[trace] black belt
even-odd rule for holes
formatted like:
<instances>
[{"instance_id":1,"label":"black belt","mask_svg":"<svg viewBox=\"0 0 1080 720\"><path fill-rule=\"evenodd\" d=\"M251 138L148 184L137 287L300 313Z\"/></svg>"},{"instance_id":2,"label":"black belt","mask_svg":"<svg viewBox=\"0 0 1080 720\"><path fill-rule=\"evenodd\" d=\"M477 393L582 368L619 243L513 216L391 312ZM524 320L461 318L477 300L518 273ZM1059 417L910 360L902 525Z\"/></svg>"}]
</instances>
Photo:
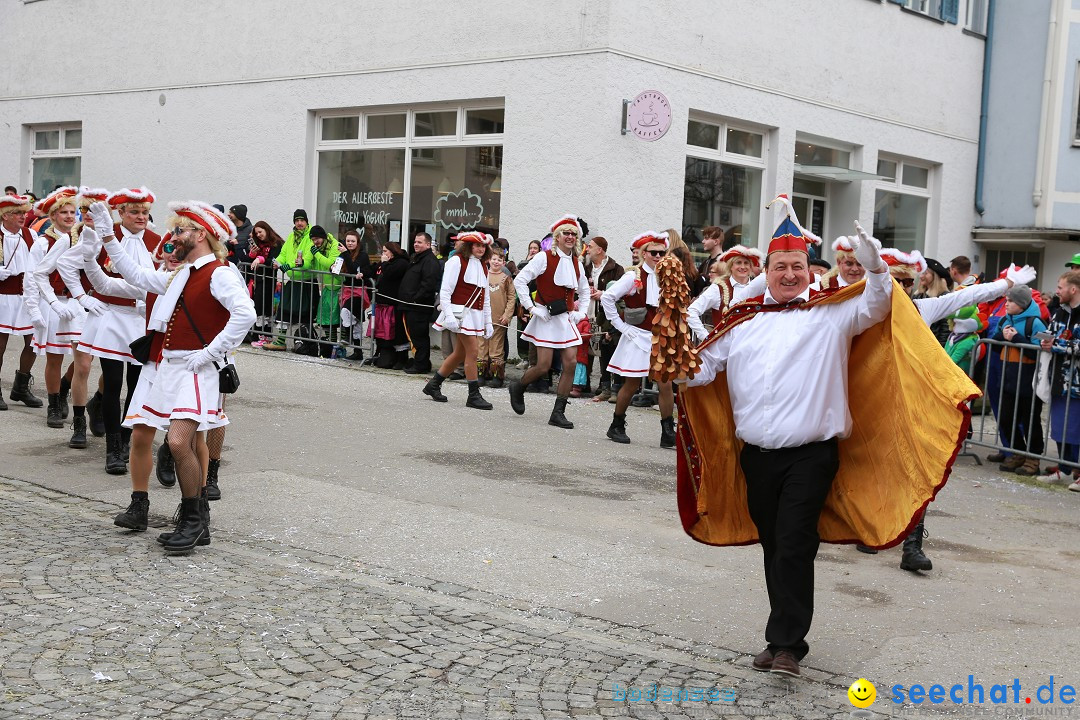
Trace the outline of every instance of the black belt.
<instances>
[{"instance_id":1,"label":"black belt","mask_svg":"<svg viewBox=\"0 0 1080 720\"><path fill-rule=\"evenodd\" d=\"M818 445L833 444L837 443L837 438L833 437L826 440L807 443L799 446L772 449L764 448L748 443L744 443L744 448L753 452L764 453L781 453L789 451L801 450L801 449Z\"/></svg>"}]
</instances>

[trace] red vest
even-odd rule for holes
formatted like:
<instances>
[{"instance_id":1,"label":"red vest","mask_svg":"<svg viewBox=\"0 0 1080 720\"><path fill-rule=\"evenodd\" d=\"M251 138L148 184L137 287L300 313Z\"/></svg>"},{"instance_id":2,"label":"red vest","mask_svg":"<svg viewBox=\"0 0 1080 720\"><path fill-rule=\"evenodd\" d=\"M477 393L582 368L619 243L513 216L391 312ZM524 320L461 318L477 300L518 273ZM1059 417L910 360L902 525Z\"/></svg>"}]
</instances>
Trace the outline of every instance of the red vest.
<instances>
[{"instance_id":1,"label":"red vest","mask_svg":"<svg viewBox=\"0 0 1080 720\"><path fill-rule=\"evenodd\" d=\"M59 297L71 297L70 292L60 276L58 271L54 270L49 276L49 283L55 295ZM46 245L50 251L58 239L46 231L45 235L48 245Z\"/></svg>"},{"instance_id":2,"label":"red vest","mask_svg":"<svg viewBox=\"0 0 1080 720\"><path fill-rule=\"evenodd\" d=\"M224 328L230 317L230 312L214 298L210 290L211 275L217 268L226 267L224 263L214 260L199 268L191 270L189 277L170 319L164 337L162 348L166 350L198 350L204 348L204 343L200 341L180 303L183 303L206 343L210 343ZM148 313L151 305L148 298Z\"/></svg>"},{"instance_id":3,"label":"red vest","mask_svg":"<svg viewBox=\"0 0 1080 720\"><path fill-rule=\"evenodd\" d=\"M568 310L576 311L576 288L568 288L555 284L554 278L560 259L556 249L548 250L548 256L545 270L536 279L537 290L536 295L538 302L545 305L549 304L559 299L565 300ZM580 281L581 271L580 261L576 258L572 257L576 281Z\"/></svg>"},{"instance_id":4,"label":"red vest","mask_svg":"<svg viewBox=\"0 0 1080 720\"><path fill-rule=\"evenodd\" d=\"M23 280L24 274L20 273L5 280L0 283L0 295L21 295L23 290ZM28 250L32 247L33 241L29 228L23 227L21 231L22 236ZM10 264L12 258L6 258L6 264Z\"/></svg>"},{"instance_id":5,"label":"red vest","mask_svg":"<svg viewBox=\"0 0 1080 720\"><path fill-rule=\"evenodd\" d=\"M714 327L718 325L722 319L724 312L722 307L711 311L711 317L712 321L711 323Z\"/></svg>"},{"instance_id":6,"label":"red vest","mask_svg":"<svg viewBox=\"0 0 1080 720\"><path fill-rule=\"evenodd\" d=\"M164 345L165 334L160 332L153 332L149 357L152 362L160 362ZM147 293L145 302L146 308L145 316L147 325L148 325L158 294Z\"/></svg>"},{"instance_id":7,"label":"red vest","mask_svg":"<svg viewBox=\"0 0 1080 720\"><path fill-rule=\"evenodd\" d=\"M624 306L631 309L648 307L645 318L637 327L651 332L656 313L656 306L646 306L647 284L647 274L642 268L639 277L645 276L641 286L634 294L623 296Z\"/></svg>"},{"instance_id":8,"label":"red vest","mask_svg":"<svg viewBox=\"0 0 1080 720\"><path fill-rule=\"evenodd\" d=\"M93 292L97 299L108 304L120 306L135 307L137 303L134 299L119 297ZM160 241L160 237L148 229L143 232L143 244L152 256ZM107 251L103 248L97 260L98 264L109 278L122 278L119 274L106 268L110 261ZM80 278L85 292L92 292L92 285L84 271L80 271ZM114 227L114 234L117 239L122 237L121 225L117 223Z\"/></svg>"},{"instance_id":9,"label":"red vest","mask_svg":"<svg viewBox=\"0 0 1080 720\"><path fill-rule=\"evenodd\" d=\"M483 310L486 288L486 273L484 286L477 286L466 283L464 278L471 257L460 262L460 269L456 285L451 296L451 303L457 305L463 305L472 309Z\"/></svg>"}]
</instances>

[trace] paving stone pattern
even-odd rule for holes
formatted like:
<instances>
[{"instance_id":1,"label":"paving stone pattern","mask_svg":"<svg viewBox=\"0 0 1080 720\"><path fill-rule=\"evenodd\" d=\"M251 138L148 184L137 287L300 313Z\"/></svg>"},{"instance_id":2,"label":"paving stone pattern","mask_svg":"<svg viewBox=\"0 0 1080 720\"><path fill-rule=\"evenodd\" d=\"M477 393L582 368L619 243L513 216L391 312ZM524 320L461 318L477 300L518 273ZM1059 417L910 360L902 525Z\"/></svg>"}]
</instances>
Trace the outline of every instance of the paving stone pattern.
<instances>
[{"instance_id":1,"label":"paving stone pattern","mask_svg":"<svg viewBox=\"0 0 1080 720\"><path fill-rule=\"evenodd\" d=\"M418 578L394 580L353 560L319 555L272 542L215 531L212 544L189 556L166 557L154 541L155 532L127 534L110 525L117 507L0 478L0 717L5 718L468 718L803 718L848 718L844 680L813 671L798 683L749 670L747 657L716 646L690 643L563 612L524 607L450 583ZM735 701L615 701L612 689L651 688L732 689Z\"/></svg>"}]
</instances>

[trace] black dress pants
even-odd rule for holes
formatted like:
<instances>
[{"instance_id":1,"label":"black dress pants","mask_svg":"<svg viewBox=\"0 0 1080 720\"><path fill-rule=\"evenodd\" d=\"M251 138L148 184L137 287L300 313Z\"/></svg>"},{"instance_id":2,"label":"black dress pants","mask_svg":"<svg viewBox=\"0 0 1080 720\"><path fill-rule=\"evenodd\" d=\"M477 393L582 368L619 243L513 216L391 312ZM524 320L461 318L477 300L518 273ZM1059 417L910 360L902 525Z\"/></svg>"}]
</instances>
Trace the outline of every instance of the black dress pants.
<instances>
[{"instance_id":1,"label":"black dress pants","mask_svg":"<svg viewBox=\"0 0 1080 720\"><path fill-rule=\"evenodd\" d=\"M423 372L431 371L430 348L430 337L429 333L431 322L431 309L423 309L419 311L405 311L404 318L410 340L415 350L413 362L414 367Z\"/></svg>"},{"instance_id":2,"label":"black dress pants","mask_svg":"<svg viewBox=\"0 0 1080 720\"><path fill-rule=\"evenodd\" d=\"M817 528L819 518L839 464L836 438L792 448L766 450L747 444L741 452L740 463L746 479L748 508L759 534L763 550L766 581L771 610L765 635L770 651L789 650L800 660L807 654L809 647L805 639L812 622L814 594L814 564L820 541Z\"/></svg>"}]
</instances>

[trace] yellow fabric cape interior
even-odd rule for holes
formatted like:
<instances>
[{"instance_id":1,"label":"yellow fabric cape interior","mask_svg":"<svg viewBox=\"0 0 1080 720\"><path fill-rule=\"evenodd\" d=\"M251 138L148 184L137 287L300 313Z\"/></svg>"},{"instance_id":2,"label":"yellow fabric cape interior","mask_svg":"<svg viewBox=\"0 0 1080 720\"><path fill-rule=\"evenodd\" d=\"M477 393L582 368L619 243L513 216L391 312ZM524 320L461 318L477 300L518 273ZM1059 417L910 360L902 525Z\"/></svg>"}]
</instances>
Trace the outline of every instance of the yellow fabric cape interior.
<instances>
[{"instance_id":1,"label":"yellow fabric cape interior","mask_svg":"<svg viewBox=\"0 0 1080 720\"><path fill-rule=\"evenodd\" d=\"M853 424L851 436L839 442L840 465L817 527L822 541L834 543L861 543L878 549L896 545L908 534L927 505L946 482L971 422L968 401L980 395L979 390L946 354L903 289L894 281L891 312L885 319L852 340L849 362L849 403ZM708 385L679 389L678 504L684 530L699 542L716 545L740 545L758 542L758 534L747 509L745 480L738 459L742 444L736 437L726 375L723 371ZM845 301L862 293L865 281L838 290L806 309L792 309L785 312L814 312L814 305ZM705 344L725 334L722 326Z\"/></svg>"}]
</instances>

